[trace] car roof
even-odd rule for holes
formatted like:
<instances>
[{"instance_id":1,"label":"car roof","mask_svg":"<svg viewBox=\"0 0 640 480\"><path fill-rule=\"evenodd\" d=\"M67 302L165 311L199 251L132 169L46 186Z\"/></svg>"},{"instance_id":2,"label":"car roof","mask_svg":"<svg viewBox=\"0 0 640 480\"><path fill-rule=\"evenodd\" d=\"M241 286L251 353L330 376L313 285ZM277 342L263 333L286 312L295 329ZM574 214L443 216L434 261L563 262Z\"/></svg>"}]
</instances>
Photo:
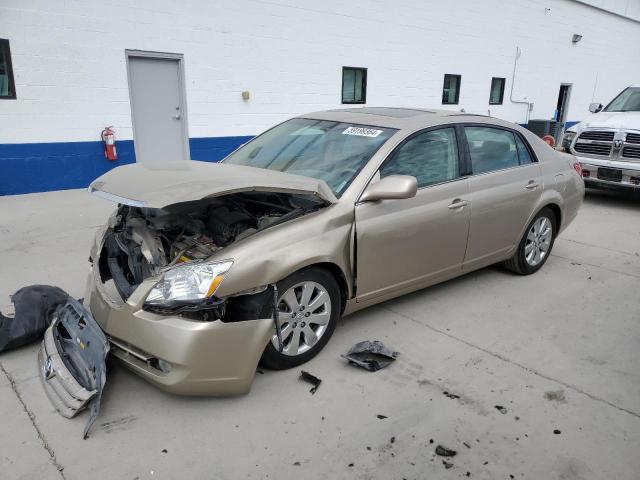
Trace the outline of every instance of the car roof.
<instances>
[{"instance_id":1,"label":"car roof","mask_svg":"<svg viewBox=\"0 0 640 480\"><path fill-rule=\"evenodd\" d=\"M301 115L297 118L307 118L382 127L403 130L415 130L437 125L462 122L485 123L510 127L514 128L515 124L492 117L450 110L397 107L354 107L350 108L319 111Z\"/></svg>"}]
</instances>

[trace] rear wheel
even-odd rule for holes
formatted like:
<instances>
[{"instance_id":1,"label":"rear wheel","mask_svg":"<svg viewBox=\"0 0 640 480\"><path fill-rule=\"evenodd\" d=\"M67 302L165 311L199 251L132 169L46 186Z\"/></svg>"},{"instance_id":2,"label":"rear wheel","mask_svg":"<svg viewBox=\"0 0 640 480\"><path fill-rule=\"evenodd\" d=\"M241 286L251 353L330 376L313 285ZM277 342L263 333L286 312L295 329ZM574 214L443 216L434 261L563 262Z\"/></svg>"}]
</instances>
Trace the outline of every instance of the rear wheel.
<instances>
[{"instance_id":1,"label":"rear wheel","mask_svg":"<svg viewBox=\"0 0 640 480\"><path fill-rule=\"evenodd\" d=\"M505 267L514 272L523 275L528 275L534 273L540 269L548 259L552 249L556 234L556 219L555 215L551 209L545 207L537 214L528 226L513 257L504 263Z\"/></svg>"},{"instance_id":2,"label":"rear wheel","mask_svg":"<svg viewBox=\"0 0 640 480\"><path fill-rule=\"evenodd\" d=\"M269 368L282 369L292 368L306 362L315 356L326 345L334 330L340 314L341 299L338 284L329 272L321 268L313 267L294 273L277 284L278 292L278 323L280 327L284 351L279 352L277 335L273 335L262 356L262 363Z\"/></svg>"}]
</instances>

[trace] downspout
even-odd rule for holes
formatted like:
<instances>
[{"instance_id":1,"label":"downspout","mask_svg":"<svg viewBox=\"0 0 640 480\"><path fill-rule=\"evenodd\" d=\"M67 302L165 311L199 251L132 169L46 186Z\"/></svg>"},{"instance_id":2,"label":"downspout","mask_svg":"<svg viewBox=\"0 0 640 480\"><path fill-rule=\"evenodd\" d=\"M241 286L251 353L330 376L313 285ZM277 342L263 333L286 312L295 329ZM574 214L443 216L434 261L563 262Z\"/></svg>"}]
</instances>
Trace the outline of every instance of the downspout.
<instances>
[{"instance_id":1,"label":"downspout","mask_svg":"<svg viewBox=\"0 0 640 480\"><path fill-rule=\"evenodd\" d=\"M525 99L521 100L514 100L513 96L514 88L516 77L517 63L522 53L521 49L517 45L516 50L516 55L514 61L511 89L510 98L510 102L518 104L524 104L527 106L526 115L526 123L528 123L530 114L534 104L527 101Z\"/></svg>"}]
</instances>

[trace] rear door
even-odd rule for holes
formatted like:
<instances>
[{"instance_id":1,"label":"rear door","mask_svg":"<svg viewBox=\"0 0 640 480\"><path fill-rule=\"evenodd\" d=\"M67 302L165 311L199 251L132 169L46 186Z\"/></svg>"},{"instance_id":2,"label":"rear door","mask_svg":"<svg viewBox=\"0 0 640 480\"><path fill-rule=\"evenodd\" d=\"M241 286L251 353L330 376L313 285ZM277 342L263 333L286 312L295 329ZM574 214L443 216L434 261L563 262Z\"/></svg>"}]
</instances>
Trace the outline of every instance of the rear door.
<instances>
[{"instance_id":1,"label":"rear door","mask_svg":"<svg viewBox=\"0 0 640 480\"><path fill-rule=\"evenodd\" d=\"M412 175L418 179L418 191L415 197L408 199L358 203L355 209L356 221L357 301L363 301L396 291L427 284L452 272L461 270L467 239L469 220L469 209L466 197L468 190L467 180L459 175L461 170L458 136L455 128L451 126L418 132L403 142L384 163L373 181L389 175Z\"/></svg>"},{"instance_id":2,"label":"rear door","mask_svg":"<svg viewBox=\"0 0 640 480\"><path fill-rule=\"evenodd\" d=\"M505 128L483 125L465 125L466 146L472 174L469 178L469 199L471 203L471 213L468 245L464 263L465 267L473 268L491 263L503 259L505 253L517 244L536 203L542 192L542 182L540 168L531 149L519 133Z\"/></svg>"}]
</instances>

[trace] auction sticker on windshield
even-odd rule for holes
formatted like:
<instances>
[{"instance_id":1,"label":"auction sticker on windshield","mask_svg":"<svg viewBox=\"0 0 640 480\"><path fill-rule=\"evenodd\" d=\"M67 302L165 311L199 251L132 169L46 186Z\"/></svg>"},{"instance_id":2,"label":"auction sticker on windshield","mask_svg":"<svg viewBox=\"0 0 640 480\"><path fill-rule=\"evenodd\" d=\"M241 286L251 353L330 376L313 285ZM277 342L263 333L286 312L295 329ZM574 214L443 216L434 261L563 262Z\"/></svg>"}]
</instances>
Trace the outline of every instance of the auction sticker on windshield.
<instances>
[{"instance_id":1,"label":"auction sticker on windshield","mask_svg":"<svg viewBox=\"0 0 640 480\"><path fill-rule=\"evenodd\" d=\"M370 128L358 127L354 127L352 126L343 131L342 134L347 135L352 135L368 137L376 137L380 135L383 131L383 130L374 129Z\"/></svg>"}]
</instances>

